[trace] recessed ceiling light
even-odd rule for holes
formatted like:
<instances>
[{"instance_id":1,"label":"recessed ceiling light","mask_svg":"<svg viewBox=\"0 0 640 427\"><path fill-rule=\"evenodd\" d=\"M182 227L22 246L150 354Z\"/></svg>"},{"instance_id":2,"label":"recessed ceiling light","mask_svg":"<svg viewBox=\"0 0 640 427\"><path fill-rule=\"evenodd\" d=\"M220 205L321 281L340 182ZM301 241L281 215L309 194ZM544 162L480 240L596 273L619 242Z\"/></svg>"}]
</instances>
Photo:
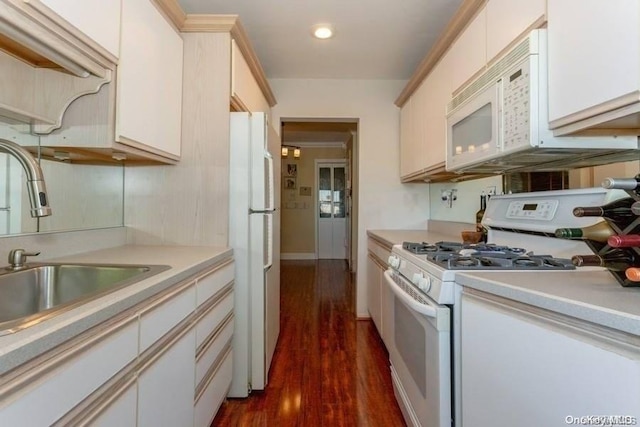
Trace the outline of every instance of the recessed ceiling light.
<instances>
[{"instance_id":1,"label":"recessed ceiling light","mask_svg":"<svg viewBox=\"0 0 640 427\"><path fill-rule=\"evenodd\" d=\"M312 32L313 36L319 39L327 39L333 37L334 33L334 30L332 25L328 24L317 24L319 25L314 25L312 28Z\"/></svg>"}]
</instances>

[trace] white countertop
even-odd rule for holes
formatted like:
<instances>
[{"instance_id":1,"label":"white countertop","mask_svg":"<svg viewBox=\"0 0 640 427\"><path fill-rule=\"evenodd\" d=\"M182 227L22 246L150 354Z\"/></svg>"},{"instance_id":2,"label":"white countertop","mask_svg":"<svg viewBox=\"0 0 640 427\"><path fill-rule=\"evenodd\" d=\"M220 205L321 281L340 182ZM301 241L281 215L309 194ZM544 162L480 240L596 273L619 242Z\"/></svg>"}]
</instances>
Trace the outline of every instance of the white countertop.
<instances>
[{"instance_id":1,"label":"white countertop","mask_svg":"<svg viewBox=\"0 0 640 427\"><path fill-rule=\"evenodd\" d=\"M488 272L456 273L456 282L462 285L513 300L625 332L640 336L640 288L622 287L608 271L550 271Z\"/></svg>"},{"instance_id":2,"label":"white countertop","mask_svg":"<svg viewBox=\"0 0 640 427\"><path fill-rule=\"evenodd\" d=\"M368 235L383 243L385 243L390 247L396 244L400 244L405 241L414 242L426 242L433 243L441 241L449 241L460 242L461 238L460 234L454 234L440 231L430 230L367 230ZM471 226L466 228L472 230Z\"/></svg>"},{"instance_id":3,"label":"white countertop","mask_svg":"<svg viewBox=\"0 0 640 427\"><path fill-rule=\"evenodd\" d=\"M104 321L208 267L216 264L232 255L232 249L223 247L148 246L123 246L47 260L53 262L97 263L106 264L118 264L169 265L169 269L104 296L17 332L0 337L0 374L5 372Z\"/></svg>"}]
</instances>

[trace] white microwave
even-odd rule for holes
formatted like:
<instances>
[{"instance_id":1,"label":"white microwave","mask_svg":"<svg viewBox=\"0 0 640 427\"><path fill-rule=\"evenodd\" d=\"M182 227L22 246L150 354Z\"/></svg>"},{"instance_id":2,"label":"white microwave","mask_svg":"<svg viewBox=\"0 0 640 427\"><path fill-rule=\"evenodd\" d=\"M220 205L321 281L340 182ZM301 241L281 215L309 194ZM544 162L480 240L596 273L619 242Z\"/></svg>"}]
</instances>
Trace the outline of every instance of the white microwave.
<instances>
[{"instance_id":1,"label":"white microwave","mask_svg":"<svg viewBox=\"0 0 640 427\"><path fill-rule=\"evenodd\" d=\"M638 136L605 136L555 137L548 127L548 108L546 30L539 29L533 31L480 76L461 90L447 106L447 144L446 169L450 171L484 173L494 172L559 170L638 159Z\"/></svg>"}]
</instances>

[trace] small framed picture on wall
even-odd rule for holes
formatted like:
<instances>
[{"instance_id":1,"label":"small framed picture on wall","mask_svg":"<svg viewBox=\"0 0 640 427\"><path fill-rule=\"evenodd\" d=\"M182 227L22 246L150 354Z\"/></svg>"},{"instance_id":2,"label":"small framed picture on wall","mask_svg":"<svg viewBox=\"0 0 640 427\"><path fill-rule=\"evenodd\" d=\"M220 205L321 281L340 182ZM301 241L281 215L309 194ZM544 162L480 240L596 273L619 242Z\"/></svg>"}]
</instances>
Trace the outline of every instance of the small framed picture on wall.
<instances>
[{"instance_id":1,"label":"small framed picture on wall","mask_svg":"<svg viewBox=\"0 0 640 427\"><path fill-rule=\"evenodd\" d=\"M297 178L288 176L283 179L284 189L291 190L295 190L296 188L296 179Z\"/></svg>"},{"instance_id":2,"label":"small framed picture on wall","mask_svg":"<svg viewBox=\"0 0 640 427\"><path fill-rule=\"evenodd\" d=\"M287 164L286 166L286 170L285 172L287 177L296 177L297 175L297 164Z\"/></svg>"}]
</instances>

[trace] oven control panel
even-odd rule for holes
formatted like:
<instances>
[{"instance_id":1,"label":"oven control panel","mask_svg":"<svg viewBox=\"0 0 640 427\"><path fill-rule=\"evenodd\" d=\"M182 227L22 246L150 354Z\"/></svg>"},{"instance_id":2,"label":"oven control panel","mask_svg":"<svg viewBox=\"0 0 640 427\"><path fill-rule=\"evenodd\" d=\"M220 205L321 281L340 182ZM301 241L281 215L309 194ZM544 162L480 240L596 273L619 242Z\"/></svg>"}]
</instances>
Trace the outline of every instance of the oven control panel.
<instances>
[{"instance_id":1,"label":"oven control panel","mask_svg":"<svg viewBox=\"0 0 640 427\"><path fill-rule=\"evenodd\" d=\"M532 201L522 200L518 200L510 202L507 209L506 217L512 219L521 219L547 221L553 220L558 207L558 200L549 199L547 200L538 200Z\"/></svg>"}]
</instances>

